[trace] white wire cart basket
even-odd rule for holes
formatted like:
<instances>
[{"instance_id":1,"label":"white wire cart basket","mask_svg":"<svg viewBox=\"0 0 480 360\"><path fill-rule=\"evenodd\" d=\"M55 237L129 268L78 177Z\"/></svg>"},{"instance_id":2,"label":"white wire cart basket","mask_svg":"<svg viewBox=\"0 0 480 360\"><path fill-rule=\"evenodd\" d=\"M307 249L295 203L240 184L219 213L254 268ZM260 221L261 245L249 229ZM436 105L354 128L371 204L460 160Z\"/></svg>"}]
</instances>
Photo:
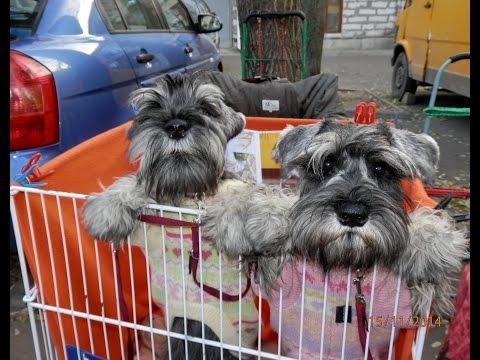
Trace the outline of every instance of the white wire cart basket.
<instances>
[{"instance_id":1,"label":"white wire cart basket","mask_svg":"<svg viewBox=\"0 0 480 360\"><path fill-rule=\"evenodd\" d=\"M261 298L265 296L258 287L256 345L242 346L242 331L238 331L238 342L225 342L220 331L219 341L206 339L204 330L199 338L171 331L167 322L165 327L156 326L156 316L169 317L169 296L165 296L165 305L162 310L153 299L157 297L153 292L172 290L167 285L167 275L163 277L164 287L156 290L151 288L152 278L155 274L151 269L151 239L147 239L146 223L143 223L144 247L135 246L129 238L121 249L115 250L111 245L92 240L82 226L81 213L86 195L73 193L12 186L10 204L25 292L24 301L27 305L36 359L108 359L159 358L155 342L163 341L171 360L170 345L172 339L182 339L208 346L218 347L242 358L292 359L282 354L282 326L278 326L278 342L267 349L262 347L262 320L267 309ZM183 300L183 308L186 313L186 283L191 277L184 257L191 249L185 232L181 226L178 240L182 249L181 264L182 283L177 290ZM198 210L157 205L151 205L149 210L159 215L189 221L201 215ZM314 358L328 358L324 344L331 334L322 331L328 321L327 306L330 300L326 280L322 299L318 299L323 306L318 339L320 351ZM341 352L338 358L348 359L348 334L353 331L356 335L356 320L347 321L348 311L344 311L344 319L338 326L341 336L337 339ZM420 359L427 330L426 325L417 328L412 342L402 345L412 359ZM299 311L301 316L298 337L299 355L303 345L309 319L304 319L305 274L305 261L301 276L302 302ZM200 255L198 278L200 285L196 289L201 308L200 318L204 321L204 302L209 295L203 287L208 279L203 278L202 259ZM392 321L385 327L390 333L386 358L393 359L398 351L396 322ZM349 271L345 279L347 290L345 299L341 300L346 309L354 303L353 271ZM373 269L372 290L366 302L368 315L375 306L374 292L377 269ZM160 225L162 236L154 241L164 242L158 248L164 251L159 257L166 269L168 258L165 254L165 225ZM238 265L238 287L235 293L241 298L246 286ZM398 278L392 315L396 316L400 295L400 280ZM242 330L243 301L238 301L238 327ZM222 308L226 303L220 294L218 306L221 321ZM146 343L150 351L147 356L141 357L142 347ZM219 291L222 295L222 271L218 271ZM370 332L366 331L366 351L369 346ZM282 311L274 316L282 325ZM218 269L222 269L222 256L218 256ZM368 318L368 328L373 327L372 318ZM282 309L282 291L280 290L280 307ZM203 246L200 235L200 254ZM363 358L368 360L368 350Z\"/></svg>"}]
</instances>

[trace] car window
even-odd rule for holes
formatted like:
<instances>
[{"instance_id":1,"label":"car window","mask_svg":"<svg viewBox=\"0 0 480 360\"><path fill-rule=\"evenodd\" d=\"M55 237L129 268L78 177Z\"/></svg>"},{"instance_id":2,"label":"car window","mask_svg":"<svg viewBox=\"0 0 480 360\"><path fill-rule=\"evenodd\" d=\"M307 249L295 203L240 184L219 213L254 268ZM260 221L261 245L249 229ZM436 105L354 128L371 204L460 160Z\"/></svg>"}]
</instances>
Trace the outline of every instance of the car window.
<instances>
[{"instance_id":1,"label":"car window","mask_svg":"<svg viewBox=\"0 0 480 360\"><path fill-rule=\"evenodd\" d=\"M151 0L99 0L105 16L110 24L113 30L130 30L134 31L149 30L164 30L165 26L161 22L152 4Z\"/></svg>"},{"instance_id":2,"label":"car window","mask_svg":"<svg viewBox=\"0 0 480 360\"><path fill-rule=\"evenodd\" d=\"M203 0L199 0L198 3L201 15L202 14L208 14L213 13L208 6Z\"/></svg>"},{"instance_id":3,"label":"car window","mask_svg":"<svg viewBox=\"0 0 480 360\"><path fill-rule=\"evenodd\" d=\"M99 0L99 4L100 3L107 21L108 21L112 29L117 31L126 30L126 26L122 18L119 10L114 0Z\"/></svg>"},{"instance_id":4,"label":"car window","mask_svg":"<svg viewBox=\"0 0 480 360\"><path fill-rule=\"evenodd\" d=\"M194 0L183 0L182 2L183 4L187 9L193 22L196 23L198 18L198 15L200 12L198 4L198 1Z\"/></svg>"},{"instance_id":5,"label":"car window","mask_svg":"<svg viewBox=\"0 0 480 360\"><path fill-rule=\"evenodd\" d=\"M198 22L198 15L201 14L210 14L211 12L206 3L202 0L182 0L183 6L184 4L188 11L193 22L196 23Z\"/></svg>"},{"instance_id":6,"label":"car window","mask_svg":"<svg viewBox=\"0 0 480 360\"><path fill-rule=\"evenodd\" d=\"M116 0L121 12L123 15L128 28L132 30L163 29L163 28L152 4L150 0Z\"/></svg>"},{"instance_id":7,"label":"car window","mask_svg":"<svg viewBox=\"0 0 480 360\"><path fill-rule=\"evenodd\" d=\"M184 7L178 1L174 0L155 0L158 4L164 15L170 29L183 31L188 30L193 30L188 14Z\"/></svg>"},{"instance_id":8,"label":"car window","mask_svg":"<svg viewBox=\"0 0 480 360\"><path fill-rule=\"evenodd\" d=\"M39 11L42 1L34 0L10 0L10 23L11 27L26 28L31 29L38 15Z\"/></svg>"}]
</instances>

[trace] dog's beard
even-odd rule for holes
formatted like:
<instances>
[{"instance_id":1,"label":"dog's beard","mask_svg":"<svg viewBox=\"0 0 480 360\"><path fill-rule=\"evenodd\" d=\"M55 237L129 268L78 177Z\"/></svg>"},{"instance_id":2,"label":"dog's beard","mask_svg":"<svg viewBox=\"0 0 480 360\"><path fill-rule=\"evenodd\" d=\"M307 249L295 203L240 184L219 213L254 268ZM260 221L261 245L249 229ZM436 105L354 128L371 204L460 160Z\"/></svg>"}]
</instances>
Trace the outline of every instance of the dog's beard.
<instances>
[{"instance_id":1,"label":"dog's beard","mask_svg":"<svg viewBox=\"0 0 480 360\"><path fill-rule=\"evenodd\" d=\"M139 182L144 186L147 193L158 202L163 201L171 201L175 206L180 206L183 198L195 194L201 195L203 193L207 195L215 192L224 166L224 145L221 140L210 131L203 129L195 129L191 128L187 136L179 140L170 139L163 133L159 133L155 136L150 137L143 156L138 174Z\"/></svg>"},{"instance_id":2,"label":"dog's beard","mask_svg":"<svg viewBox=\"0 0 480 360\"><path fill-rule=\"evenodd\" d=\"M291 236L293 243L294 252L307 258L316 261L325 269L353 267L365 269L369 268L375 263L387 267L391 265L408 243L408 220L401 207L395 208L391 206L381 207L377 206L370 214L369 219L362 227L350 227L340 224L332 207L328 205L323 207L307 196L299 201L292 210Z\"/></svg>"}]
</instances>

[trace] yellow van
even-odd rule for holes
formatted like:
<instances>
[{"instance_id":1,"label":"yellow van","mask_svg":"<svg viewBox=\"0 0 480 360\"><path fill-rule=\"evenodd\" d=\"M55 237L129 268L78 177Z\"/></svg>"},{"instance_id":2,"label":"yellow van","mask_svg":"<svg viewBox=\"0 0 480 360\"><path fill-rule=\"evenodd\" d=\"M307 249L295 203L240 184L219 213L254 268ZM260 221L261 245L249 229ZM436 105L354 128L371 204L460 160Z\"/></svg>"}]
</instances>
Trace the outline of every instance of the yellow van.
<instances>
[{"instance_id":1,"label":"yellow van","mask_svg":"<svg viewBox=\"0 0 480 360\"><path fill-rule=\"evenodd\" d=\"M391 62L393 67L392 84L392 97L412 105L415 101L415 93L418 85L423 86L433 84L435 75L439 67L451 56L456 54L470 51L470 0L406 0L403 11L399 15L396 22L397 30L393 56ZM457 62L447 67L441 78L440 87L470 98L470 60Z\"/></svg>"}]
</instances>

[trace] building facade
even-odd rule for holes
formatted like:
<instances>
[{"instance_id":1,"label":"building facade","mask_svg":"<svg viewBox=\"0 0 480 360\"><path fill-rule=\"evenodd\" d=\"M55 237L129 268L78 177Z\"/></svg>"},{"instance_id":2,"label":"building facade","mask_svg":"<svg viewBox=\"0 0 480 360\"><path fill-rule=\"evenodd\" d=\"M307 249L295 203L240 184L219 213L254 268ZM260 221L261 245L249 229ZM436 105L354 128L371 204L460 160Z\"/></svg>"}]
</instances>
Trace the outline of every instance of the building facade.
<instances>
[{"instance_id":1,"label":"building facade","mask_svg":"<svg viewBox=\"0 0 480 360\"><path fill-rule=\"evenodd\" d=\"M370 49L389 49L393 44L395 32L395 22L398 15L403 9L405 0L328 0L328 6L325 37L323 49L343 49L347 50ZM220 35L220 47L225 48L240 48L240 30L236 5L236 0L205 0L208 4L220 17L224 25Z\"/></svg>"},{"instance_id":2,"label":"building facade","mask_svg":"<svg viewBox=\"0 0 480 360\"><path fill-rule=\"evenodd\" d=\"M392 47L395 33L395 22L398 15L403 8L405 0L344 0L342 1L333 1L340 3L341 9L341 22L339 32L329 32L325 34L324 43L324 49L388 49ZM328 11L327 19L333 11Z\"/></svg>"}]
</instances>

